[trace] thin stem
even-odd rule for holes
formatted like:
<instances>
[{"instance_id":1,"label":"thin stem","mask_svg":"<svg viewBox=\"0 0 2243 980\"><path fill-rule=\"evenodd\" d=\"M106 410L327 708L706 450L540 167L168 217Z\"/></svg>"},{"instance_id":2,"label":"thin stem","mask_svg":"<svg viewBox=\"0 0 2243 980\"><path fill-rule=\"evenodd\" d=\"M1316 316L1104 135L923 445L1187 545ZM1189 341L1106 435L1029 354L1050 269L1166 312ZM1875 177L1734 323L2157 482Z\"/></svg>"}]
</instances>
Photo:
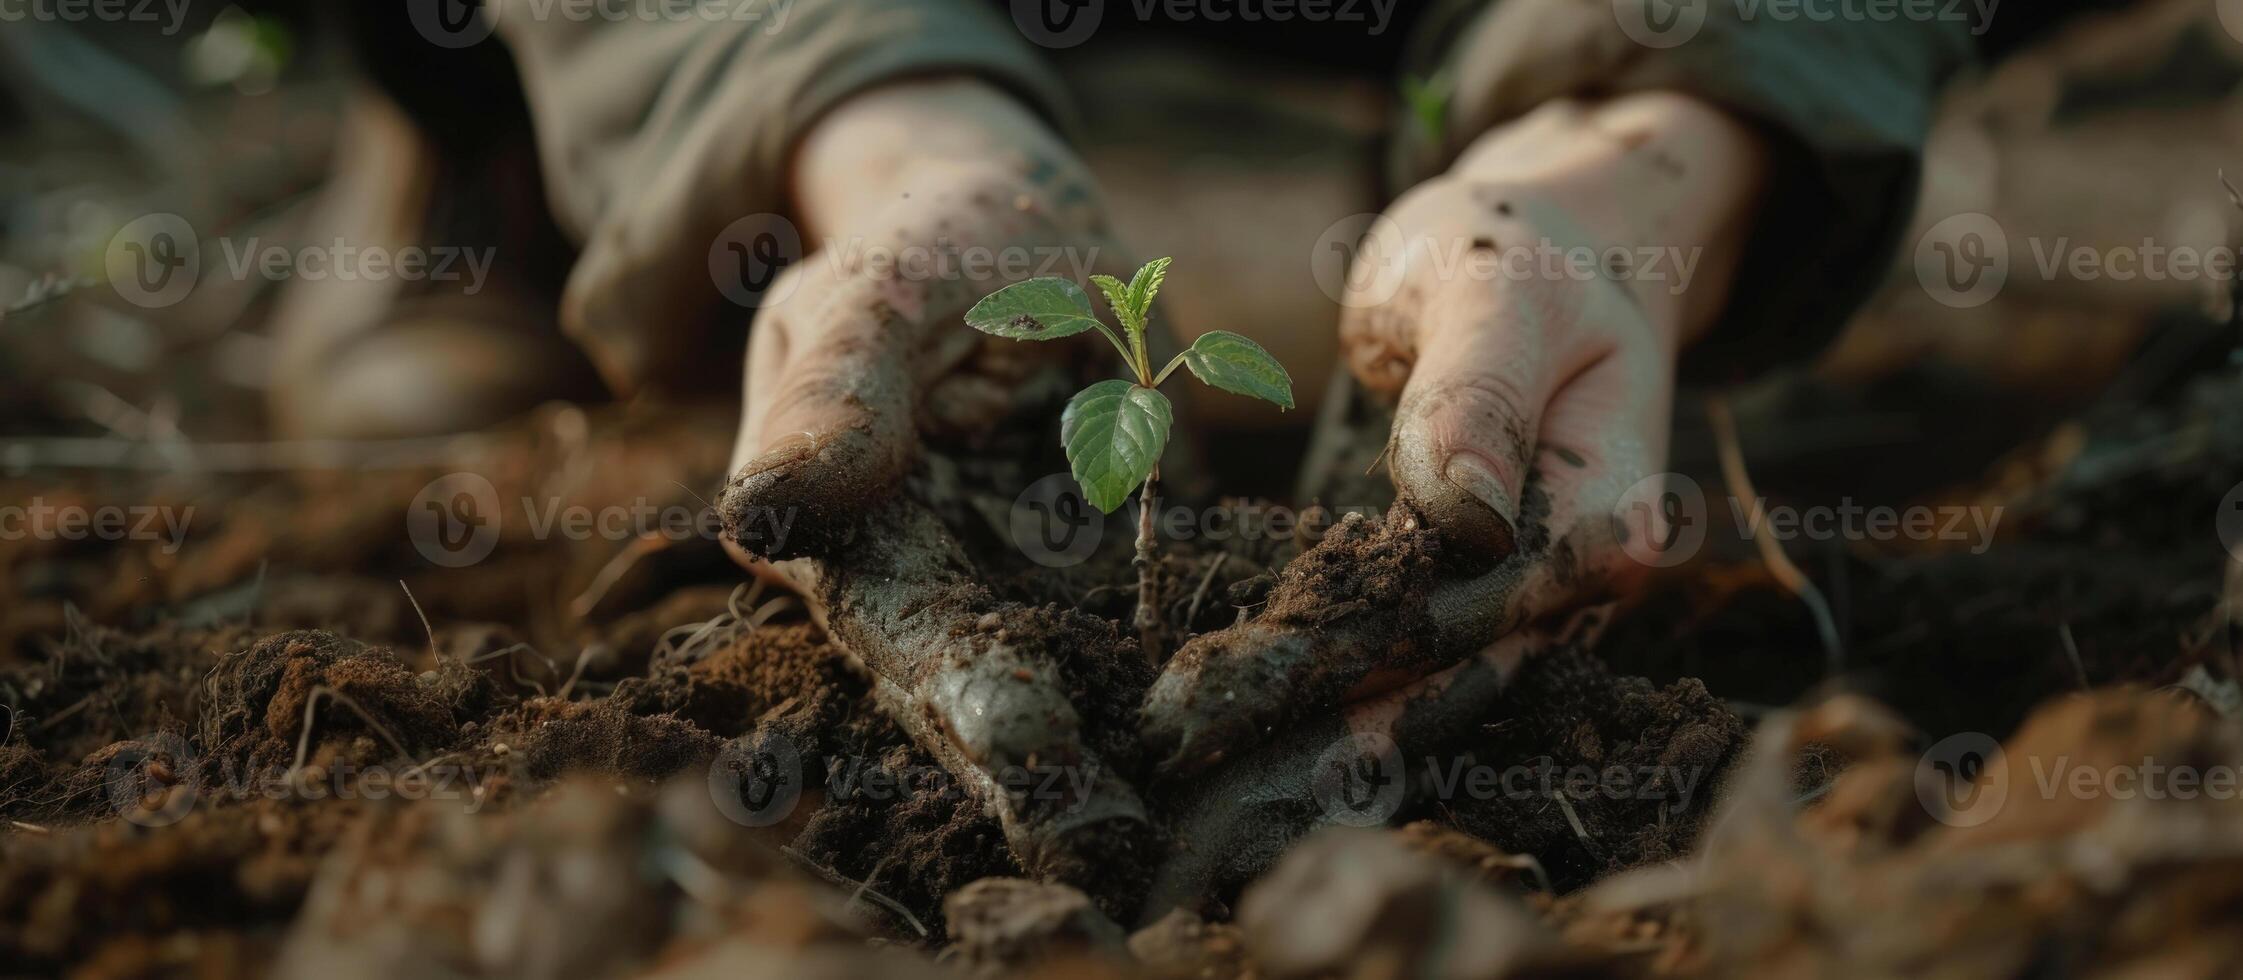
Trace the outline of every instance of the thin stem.
<instances>
[{"instance_id":1,"label":"thin stem","mask_svg":"<svg viewBox=\"0 0 2243 980\"><path fill-rule=\"evenodd\" d=\"M1136 553L1133 563L1137 568L1139 580L1139 594L1134 623L1140 634L1143 651L1149 663L1156 667L1161 664L1163 651L1160 634L1159 592L1155 552L1154 516L1155 504L1154 488L1159 475L1157 467L1147 478L1141 489Z\"/></svg>"},{"instance_id":2,"label":"thin stem","mask_svg":"<svg viewBox=\"0 0 2243 980\"><path fill-rule=\"evenodd\" d=\"M1135 371L1136 366L1134 357L1129 347L1123 343L1122 339L1103 323L1097 323L1098 332L1105 337L1114 348L1123 358L1126 364L1130 365L1142 381L1142 371Z\"/></svg>"},{"instance_id":3,"label":"thin stem","mask_svg":"<svg viewBox=\"0 0 2243 980\"><path fill-rule=\"evenodd\" d=\"M1180 352L1170 361L1156 377L1150 386L1156 388L1164 383L1171 374L1184 363L1185 353Z\"/></svg>"},{"instance_id":4,"label":"thin stem","mask_svg":"<svg viewBox=\"0 0 2243 980\"><path fill-rule=\"evenodd\" d=\"M1125 317L1124 325L1128 332L1133 353L1132 364L1136 371L1140 385L1147 387L1155 387L1149 367L1149 357L1145 342L1146 326L1142 316Z\"/></svg>"}]
</instances>

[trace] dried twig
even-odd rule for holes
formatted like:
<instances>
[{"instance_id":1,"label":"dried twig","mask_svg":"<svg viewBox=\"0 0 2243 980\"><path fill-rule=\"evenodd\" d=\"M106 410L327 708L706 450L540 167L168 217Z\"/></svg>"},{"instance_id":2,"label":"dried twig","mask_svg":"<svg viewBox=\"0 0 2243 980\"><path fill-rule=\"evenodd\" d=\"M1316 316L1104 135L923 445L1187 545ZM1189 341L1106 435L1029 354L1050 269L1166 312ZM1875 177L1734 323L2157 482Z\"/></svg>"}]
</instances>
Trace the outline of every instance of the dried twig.
<instances>
[{"instance_id":1,"label":"dried twig","mask_svg":"<svg viewBox=\"0 0 2243 980\"><path fill-rule=\"evenodd\" d=\"M1826 652L1826 673L1833 676L1843 671L1845 660L1843 647L1829 603L1820 590L1789 558L1778 541L1761 532L1765 519L1765 507L1753 488L1738 438L1733 415L1724 397L1714 396L1708 399L1707 408L1724 477L1732 492L1750 505L1749 529L1763 561L1774 577L1809 609Z\"/></svg>"},{"instance_id":2,"label":"dried twig","mask_svg":"<svg viewBox=\"0 0 2243 980\"><path fill-rule=\"evenodd\" d=\"M1185 623L1187 634L1195 622L1203 601L1211 586L1213 579L1225 564L1227 559L1227 553L1217 552L1197 586L1189 604Z\"/></svg>"},{"instance_id":3,"label":"dried twig","mask_svg":"<svg viewBox=\"0 0 2243 980\"><path fill-rule=\"evenodd\" d=\"M429 649L433 661L440 665L444 658L438 648L431 622L406 583L401 579L397 582L406 595L409 602L423 624L428 639Z\"/></svg>"},{"instance_id":4,"label":"dried twig","mask_svg":"<svg viewBox=\"0 0 2243 980\"><path fill-rule=\"evenodd\" d=\"M2089 689L2091 684L2073 633L2068 622L2059 624L2059 636L2064 651L2070 663L2079 687L2083 690Z\"/></svg>"}]
</instances>

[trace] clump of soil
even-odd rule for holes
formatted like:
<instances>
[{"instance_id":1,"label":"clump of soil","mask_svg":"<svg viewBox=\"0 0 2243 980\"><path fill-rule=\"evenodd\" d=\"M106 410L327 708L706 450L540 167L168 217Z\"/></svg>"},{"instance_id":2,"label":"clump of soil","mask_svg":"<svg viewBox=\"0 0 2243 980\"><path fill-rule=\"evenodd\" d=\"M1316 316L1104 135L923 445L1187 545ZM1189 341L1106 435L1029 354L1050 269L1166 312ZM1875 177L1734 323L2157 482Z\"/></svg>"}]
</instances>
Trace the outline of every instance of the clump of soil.
<instances>
[{"instance_id":1,"label":"clump of soil","mask_svg":"<svg viewBox=\"0 0 2243 980\"><path fill-rule=\"evenodd\" d=\"M493 698L489 680L471 671L417 675L390 652L317 631L297 631L270 636L219 660L208 683L210 702L201 713L199 737L213 759L257 770L300 763L299 744L308 748L338 737L367 740L371 756L352 760L366 765L394 755L417 759L451 744L458 736L458 726L473 717L455 716L454 707L472 710L487 707Z\"/></svg>"},{"instance_id":2,"label":"clump of soil","mask_svg":"<svg viewBox=\"0 0 2243 980\"><path fill-rule=\"evenodd\" d=\"M1747 726L1693 678L1661 687L1641 678L1616 676L1594 653L1568 646L1524 664L1481 729L1446 749L1467 765L1481 762L1518 775L1517 785L1536 789L1534 793L1461 794L1440 806L1443 820L1508 852L1535 855L1555 888L1569 891L1616 870L1676 859L1690 852L1720 794L1720 782L1746 743Z\"/></svg>"}]
</instances>

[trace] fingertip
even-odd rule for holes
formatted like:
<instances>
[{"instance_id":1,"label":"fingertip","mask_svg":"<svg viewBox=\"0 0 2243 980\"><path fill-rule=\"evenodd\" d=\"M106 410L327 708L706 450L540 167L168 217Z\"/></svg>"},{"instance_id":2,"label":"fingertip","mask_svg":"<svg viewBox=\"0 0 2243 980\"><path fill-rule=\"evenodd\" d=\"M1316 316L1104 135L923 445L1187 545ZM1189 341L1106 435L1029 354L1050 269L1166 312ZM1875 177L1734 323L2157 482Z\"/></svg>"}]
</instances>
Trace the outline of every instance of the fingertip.
<instances>
[{"instance_id":1,"label":"fingertip","mask_svg":"<svg viewBox=\"0 0 2243 980\"><path fill-rule=\"evenodd\" d=\"M854 540L857 526L866 510L899 481L910 449L879 438L866 426L825 433L799 433L783 438L747 462L728 482L720 501L726 537L748 553L772 560L828 555Z\"/></svg>"},{"instance_id":2,"label":"fingertip","mask_svg":"<svg viewBox=\"0 0 2243 980\"><path fill-rule=\"evenodd\" d=\"M1405 419L1401 436L1396 441L1392 472L1398 494L1419 512L1444 543L1444 563L1464 573L1479 573L1507 559L1517 550L1521 502L1486 452L1470 446L1451 448L1431 433L1433 419Z\"/></svg>"}]
</instances>

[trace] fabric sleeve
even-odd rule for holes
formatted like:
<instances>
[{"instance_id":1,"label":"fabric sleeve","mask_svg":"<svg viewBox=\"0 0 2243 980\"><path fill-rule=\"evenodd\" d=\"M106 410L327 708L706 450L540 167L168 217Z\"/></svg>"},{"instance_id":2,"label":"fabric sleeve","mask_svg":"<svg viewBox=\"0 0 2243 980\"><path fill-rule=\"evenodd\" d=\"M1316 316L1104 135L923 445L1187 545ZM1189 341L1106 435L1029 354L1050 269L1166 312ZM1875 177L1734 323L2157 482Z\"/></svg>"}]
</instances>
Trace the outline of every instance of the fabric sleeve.
<instances>
[{"instance_id":1,"label":"fabric sleeve","mask_svg":"<svg viewBox=\"0 0 2243 980\"><path fill-rule=\"evenodd\" d=\"M1070 122L1059 79L1013 26L979 0L744 0L713 4L630 4L618 9L682 11L674 16L570 19L551 0L493 0L486 11L516 58L535 125L547 191L561 226L581 241L583 251L566 284L562 326L586 348L611 385L625 392L706 361L707 324L724 301L709 272L711 245L736 219L789 212L789 157L802 136L824 113L853 94L901 77L942 74L979 76L1010 90L1064 128Z\"/></svg>"},{"instance_id":2,"label":"fabric sleeve","mask_svg":"<svg viewBox=\"0 0 2243 980\"><path fill-rule=\"evenodd\" d=\"M1394 160L1397 179L1418 180L1446 166L1473 137L1552 98L1666 90L1698 96L1760 126L1773 147L1773 184L1764 198L1729 304L1716 327L1684 355L1684 374L1694 380L1736 380L1820 350L1879 286L1912 213L1926 138L1941 83L1974 57L1973 24L1953 17L1878 20L1772 15L1771 0L1501 0L1471 14L1426 72L1448 80L1450 96L1434 133L1421 123L1398 148ZM1938 3L1933 10L1970 10L1971 6Z\"/></svg>"}]
</instances>

